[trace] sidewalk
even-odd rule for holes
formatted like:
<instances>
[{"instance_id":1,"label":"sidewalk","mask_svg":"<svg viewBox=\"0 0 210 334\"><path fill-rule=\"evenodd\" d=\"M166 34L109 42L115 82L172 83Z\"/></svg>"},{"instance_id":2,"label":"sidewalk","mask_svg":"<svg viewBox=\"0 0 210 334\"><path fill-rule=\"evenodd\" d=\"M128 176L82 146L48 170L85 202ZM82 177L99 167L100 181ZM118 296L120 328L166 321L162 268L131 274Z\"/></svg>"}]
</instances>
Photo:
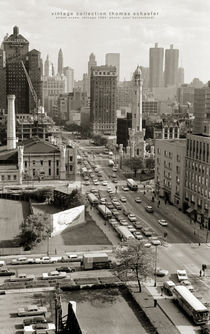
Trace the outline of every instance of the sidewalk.
<instances>
[{"instance_id":1,"label":"sidewalk","mask_svg":"<svg viewBox=\"0 0 210 334\"><path fill-rule=\"evenodd\" d=\"M188 215L179 210L178 208L173 205L169 204L165 204L165 203L164 199L160 198L159 197L160 202L160 206L158 208L157 203L157 197L156 197L154 202L152 202L153 193L151 191L147 191L144 195L143 193L142 196L148 204L153 206L156 212L157 212L166 218L170 216L173 216L173 220L177 221L178 222L182 222L182 224L185 224L191 227L194 232L195 235L199 236L200 242L205 243L209 246L209 243L207 243L206 242L207 229L200 229L200 225L198 224L190 223L190 219ZM210 235L209 237L209 241L210 243Z\"/></svg>"}]
</instances>

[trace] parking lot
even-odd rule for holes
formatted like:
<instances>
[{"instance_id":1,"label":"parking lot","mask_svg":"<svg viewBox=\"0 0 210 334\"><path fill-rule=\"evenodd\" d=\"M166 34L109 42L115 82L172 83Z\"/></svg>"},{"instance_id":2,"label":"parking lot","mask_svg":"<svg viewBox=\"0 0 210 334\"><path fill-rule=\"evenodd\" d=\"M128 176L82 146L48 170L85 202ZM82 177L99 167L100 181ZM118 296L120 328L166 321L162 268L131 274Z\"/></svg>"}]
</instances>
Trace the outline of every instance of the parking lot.
<instances>
[{"instance_id":1,"label":"parking lot","mask_svg":"<svg viewBox=\"0 0 210 334\"><path fill-rule=\"evenodd\" d=\"M27 293L12 293L12 292L5 295L0 295L0 310L1 308L0 317L0 328L1 328L0 332L3 334L23 334L23 325L22 325L24 317L18 317L17 314L18 308L28 306L26 305L35 304L39 306L46 306L48 311L46 315L47 320L54 322L54 302L53 293L49 292Z\"/></svg>"}]
</instances>

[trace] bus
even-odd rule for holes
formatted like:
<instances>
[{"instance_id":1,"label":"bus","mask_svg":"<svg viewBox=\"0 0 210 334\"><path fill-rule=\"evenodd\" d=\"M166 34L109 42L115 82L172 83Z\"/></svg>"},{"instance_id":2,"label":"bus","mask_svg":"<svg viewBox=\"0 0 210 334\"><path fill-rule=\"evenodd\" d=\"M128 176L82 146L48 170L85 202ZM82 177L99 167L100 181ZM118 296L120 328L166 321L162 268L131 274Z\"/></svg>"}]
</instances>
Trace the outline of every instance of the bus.
<instances>
[{"instance_id":1,"label":"bus","mask_svg":"<svg viewBox=\"0 0 210 334\"><path fill-rule=\"evenodd\" d=\"M137 191L138 190L138 186L136 182L132 179L127 179L127 184L128 188L129 188L133 191Z\"/></svg>"},{"instance_id":2,"label":"bus","mask_svg":"<svg viewBox=\"0 0 210 334\"><path fill-rule=\"evenodd\" d=\"M87 196L87 197L89 201L92 205L97 205L99 203L99 199L92 193L88 193Z\"/></svg>"},{"instance_id":3,"label":"bus","mask_svg":"<svg viewBox=\"0 0 210 334\"><path fill-rule=\"evenodd\" d=\"M108 219L112 217L112 213L108 208L106 205L103 205L101 204L97 206L97 208L100 213L103 217L104 219Z\"/></svg>"},{"instance_id":4,"label":"bus","mask_svg":"<svg viewBox=\"0 0 210 334\"><path fill-rule=\"evenodd\" d=\"M208 310L201 302L201 301L196 298L189 290L187 287L183 286L176 286L173 291L174 296L176 297L177 301L179 304L192 319L193 319L194 323L199 325L207 322L209 317Z\"/></svg>"},{"instance_id":5,"label":"bus","mask_svg":"<svg viewBox=\"0 0 210 334\"><path fill-rule=\"evenodd\" d=\"M126 241L129 240L136 238L134 236L129 230L126 226L118 226L116 229L120 237L121 238Z\"/></svg>"}]
</instances>

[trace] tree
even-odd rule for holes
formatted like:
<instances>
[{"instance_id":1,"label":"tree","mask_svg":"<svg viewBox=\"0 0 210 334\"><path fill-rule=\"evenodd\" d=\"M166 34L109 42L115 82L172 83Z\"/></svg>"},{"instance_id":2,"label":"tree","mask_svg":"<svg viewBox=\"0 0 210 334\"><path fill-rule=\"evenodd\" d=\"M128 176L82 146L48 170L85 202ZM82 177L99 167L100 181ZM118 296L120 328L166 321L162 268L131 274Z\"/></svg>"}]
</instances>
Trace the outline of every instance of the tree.
<instances>
[{"instance_id":1,"label":"tree","mask_svg":"<svg viewBox=\"0 0 210 334\"><path fill-rule=\"evenodd\" d=\"M136 279L138 283L139 291L140 292L142 291L142 287L141 282L145 280L149 277L152 277L154 273L154 258L151 249L145 248L144 243L136 240L132 240L132 241L125 243L121 247L116 250L116 262L117 264L113 267L114 271L119 277L125 281Z\"/></svg>"},{"instance_id":2,"label":"tree","mask_svg":"<svg viewBox=\"0 0 210 334\"><path fill-rule=\"evenodd\" d=\"M23 246L25 250L29 250L30 249L40 242L48 237L51 231L51 226L50 222L49 217L48 215L44 215L39 213L40 214L29 215L25 220L20 226L21 230L20 235L19 233L20 246Z\"/></svg>"},{"instance_id":3,"label":"tree","mask_svg":"<svg viewBox=\"0 0 210 334\"><path fill-rule=\"evenodd\" d=\"M155 168L155 159L153 158L147 158L145 161L145 167L150 171Z\"/></svg>"},{"instance_id":4,"label":"tree","mask_svg":"<svg viewBox=\"0 0 210 334\"><path fill-rule=\"evenodd\" d=\"M134 173L135 178L138 170L143 168L144 166L143 159L140 157L135 157L128 159L124 160L124 165L125 165L130 168Z\"/></svg>"},{"instance_id":5,"label":"tree","mask_svg":"<svg viewBox=\"0 0 210 334\"><path fill-rule=\"evenodd\" d=\"M107 145L107 138L104 137L100 135L94 135L93 138L95 144L99 146L103 146Z\"/></svg>"}]
</instances>

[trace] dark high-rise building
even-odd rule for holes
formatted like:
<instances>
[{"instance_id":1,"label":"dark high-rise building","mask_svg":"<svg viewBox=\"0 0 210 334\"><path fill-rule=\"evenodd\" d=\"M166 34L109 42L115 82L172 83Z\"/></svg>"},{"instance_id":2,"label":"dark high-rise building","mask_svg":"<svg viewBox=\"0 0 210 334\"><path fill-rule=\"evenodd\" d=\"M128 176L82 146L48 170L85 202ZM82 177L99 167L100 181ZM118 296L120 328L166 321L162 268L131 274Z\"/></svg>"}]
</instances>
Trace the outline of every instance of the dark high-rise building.
<instances>
[{"instance_id":1,"label":"dark high-rise building","mask_svg":"<svg viewBox=\"0 0 210 334\"><path fill-rule=\"evenodd\" d=\"M170 49L166 49L165 52L165 86L167 87L172 86L176 86L178 82L178 70L179 54L179 50L177 49L173 49L173 45L170 45Z\"/></svg>"},{"instance_id":2,"label":"dark high-rise building","mask_svg":"<svg viewBox=\"0 0 210 334\"><path fill-rule=\"evenodd\" d=\"M40 52L34 49L32 51L28 51L29 49L29 43L23 36L19 34L19 29L15 26L13 29L13 34L3 40L3 48L5 52L6 58L6 93L4 99L6 105L6 95L16 95L15 103L15 107L16 113L30 113L35 107L35 103L30 90L28 81L26 75L24 71L23 64L30 78L31 82L39 100L42 102L42 93L41 70L41 63ZM4 81L4 76L0 75L0 87ZM0 71L4 70L2 67L2 62L0 63L1 68Z\"/></svg>"},{"instance_id":3,"label":"dark high-rise building","mask_svg":"<svg viewBox=\"0 0 210 334\"><path fill-rule=\"evenodd\" d=\"M155 47L150 49L149 68L150 82L149 84L150 88L159 87L163 87L163 63L164 53L164 49L158 47L158 43L155 43Z\"/></svg>"},{"instance_id":4,"label":"dark high-rise building","mask_svg":"<svg viewBox=\"0 0 210 334\"><path fill-rule=\"evenodd\" d=\"M90 114L91 130L93 134L108 135L116 135L116 104L117 82L117 78L116 67L112 66L98 66L92 67L91 72L90 102Z\"/></svg>"},{"instance_id":5,"label":"dark high-rise building","mask_svg":"<svg viewBox=\"0 0 210 334\"><path fill-rule=\"evenodd\" d=\"M127 114L127 118L118 118L117 121L117 144L123 144L123 147L127 147L128 146L129 136L129 128L132 128L132 115L133 114L129 113Z\"/></svg>"},{"instance_id":6,"label":"dark high-rise building","mask_svg":"<svg viewBox=\"0 0 210 334\"><path fill-rule=\"evenodd\" d=\"M89 57L88 66L88 85L87 89L88 87L87 93L88 91L88 96L90 96L90 87L91 69L93 66L97 66L97 64L94 53L91 53Z\"/></svg>"},{"instance_id":7,"label":"dark high-rise building","mask_svg":"<svg viewBox=\"0 0 210 334\"><path fill-rule=\"evenodd\" d=\"M58 55L58 75L64 74L63 73L63 54L61 49L60 48Z\"/></svg>"}]
</instances>

